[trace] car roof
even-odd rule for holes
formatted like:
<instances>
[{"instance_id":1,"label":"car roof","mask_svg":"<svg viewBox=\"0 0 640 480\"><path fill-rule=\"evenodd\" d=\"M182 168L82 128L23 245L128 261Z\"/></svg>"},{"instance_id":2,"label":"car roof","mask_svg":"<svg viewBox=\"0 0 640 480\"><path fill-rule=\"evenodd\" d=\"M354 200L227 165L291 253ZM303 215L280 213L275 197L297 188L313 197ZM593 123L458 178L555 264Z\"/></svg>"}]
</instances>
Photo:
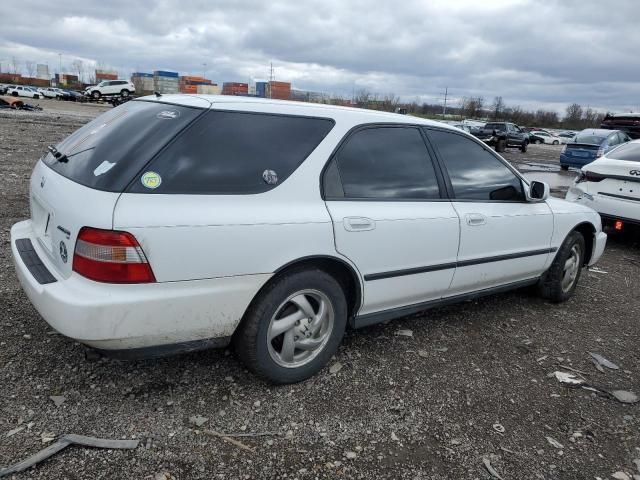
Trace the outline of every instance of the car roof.
<instances>
[{"instance_id":1,"label":"car roof","mask_svg":"<svg viewBox=\"0 0 640 480\"><path fill-rule=\"evenodd\" d=\"M620 130L602 129L585 129L579 132L578 131L578 135L585 134L595 136L609 136L610 134L618 132Z\"/></svg>"},{"instance_id":2,"label":"car roof","mask_svg":"<svg viewBox=\"0 0 640 480\"><path fill-rule=\"evenodd\" d=\"M192 95L186 94L180 95L164 94L160 97L152 96L142 97L138 100L153 101L159 101L178 105L195 106L194 99L200 99L210 102L210 109L234 110L263 113L275 113L304 116L348 119L354 123L403 123L428 125L458 132L461 130L444 123L412 116L374 110L351 107L273 99L266 99L262 98L224 95Z\"/></svg>"}]
</instances>

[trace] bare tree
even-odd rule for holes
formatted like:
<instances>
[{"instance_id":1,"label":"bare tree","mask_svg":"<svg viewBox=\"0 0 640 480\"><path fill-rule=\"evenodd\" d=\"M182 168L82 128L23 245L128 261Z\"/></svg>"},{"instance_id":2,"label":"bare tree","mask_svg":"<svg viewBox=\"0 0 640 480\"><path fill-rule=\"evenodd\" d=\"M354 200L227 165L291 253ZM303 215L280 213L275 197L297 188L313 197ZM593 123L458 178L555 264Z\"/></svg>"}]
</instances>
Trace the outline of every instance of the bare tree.
<instances>
[{"instance_id":1,"label":"bare tree","mask_svg":"<svg viewBox=\"0 0 640 480\"><path fill-rule=\"evenodd\" d=\"M464 97L462 101L462 105L461 109L466 118L477 118L482 116L483 109L484 105L484 101L483 97L479 96L480 97Z\"/></svg>"},{"instance_id":2,"label":"bare tree","mask_svg":"<svg viewBox=\"0 0 640 480\"><path fill-rule=\"evenodd\" d=\"M16 74L18 73L19 69L19 64L18 60L14 55L11 59L10 67L11 71L11 73Z\"/></svg>"},{"instance_id":3,"label":"bare tree","mask_svg":"<svg viewBox=\"0 0 640 480\"><path fill-rule=\"evenodd\" d=\"M79 80L81 81L82 77L83 77L84 67L84 63L81 59L77 59L72 62L72 67L75 74L77 74Z\"/></svg>"},{"instance_id":4,"label":"bare tree","mask_svg":"<svg viewBox=\"0 0 640 480\"><path fill-rule=\"evenodd\" d=\"M361 108L368 108L370 103L372 99L372 94L367 90L363 88L357 91L354 100L356 105Z\"/></svg>"},{"instance_id":5,"label":"bare tree","mask_svg":"<svg viewBox=\"0 0 640 480\"><path fill-rule=\"evenodd\" d=\"M492 109L492 116L494 120L498 120L502 118L503 114L503 111L505 107L502 96L496 96L494 99L491 109Z\"/></svg>"},{"instance_id":6,"label":"bare tree","mask_svg":"<svg viewBox=\"0 0 640 480\"><path fill-rule=\"evenodd\" d=\"M31 61L26 61L25 64L27 75L27 76L32 78L35 76L36 70L36 66L35 62Z\"/></svg>"},{"instance_id":7,"label":"bare tree","mask_svg":"<svg viewBox=\"0 0 640 480\"><path fill-rule=\"evenodd\" d=\"M565 116L563 120L563 124L568 128L576 129L581 128L582 124L583 110L581 106L577 103L573 103L567 107Z\"/></svg>"}]
</instances>

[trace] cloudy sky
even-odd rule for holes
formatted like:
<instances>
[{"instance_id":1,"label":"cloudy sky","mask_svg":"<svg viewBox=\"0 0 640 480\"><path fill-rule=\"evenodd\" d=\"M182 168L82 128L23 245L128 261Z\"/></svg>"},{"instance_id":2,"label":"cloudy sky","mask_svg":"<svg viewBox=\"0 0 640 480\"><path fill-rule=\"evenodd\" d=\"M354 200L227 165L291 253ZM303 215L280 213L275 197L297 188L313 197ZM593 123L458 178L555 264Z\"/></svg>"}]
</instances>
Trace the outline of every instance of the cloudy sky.
<instances>
[{"instance_id":1,"label":"cloudy sky","mask_svg":"<svg viewBox=\"0 0 640 480\"><path fill-rule=\"evenodd\" d=\"M269 78L269 62L273 62L275 79L292 82L293 87L348 96L360 89L433 103L440 102L447 86L455 104L463 96L483 96L487 102L500 94L508 105L519 105L528 109L547 108L563 111L567 104L575 102L603 110L621 111L640 110L640 36L638 32L640 0L593 1L587 0L407 0L400 1L348 0L302 0L286 2L275 0L41 0L3 1L0 18L0 66L3 71L11 70L14 57L23 71L26 61L48 63L52 73L57 72L61 59L63 71L70 71L73 60L80 59L86 64L116 68L123 77L134 71L174 70L184 74L205 74L217 82Z\"/></svg>"}]
</instances>

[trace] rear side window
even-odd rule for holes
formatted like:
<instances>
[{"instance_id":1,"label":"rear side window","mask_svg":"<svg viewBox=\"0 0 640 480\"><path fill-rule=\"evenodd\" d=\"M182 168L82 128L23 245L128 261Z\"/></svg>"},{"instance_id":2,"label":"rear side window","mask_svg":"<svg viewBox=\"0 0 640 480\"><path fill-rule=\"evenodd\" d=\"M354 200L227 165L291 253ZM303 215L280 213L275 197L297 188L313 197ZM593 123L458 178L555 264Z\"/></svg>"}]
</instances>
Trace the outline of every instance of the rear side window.
<instances>
[{"instance_id":1,"label":"rear side window","mask_svg":"<svg viewBox=\"0 0 640 480\"><path fill-rule=\"evenodd\" d=\"M618 147L608 154L607 157L612 159L628 161L640 162L640 143L634 142L624 144Z\"/></svg>"},{"instance_id":2,"label":"rear side window","mask_svg":"<svg viewBox=\"0 0 640 480\"><path fill-rule=\"evenodd\" d=\"M440 198L440 194L436 174L423 138L419 129L408 127L375 127L358 131L350 136L334 158L335 167L331 164L325 173L325 193L326 197L339 196L355 199L431 199ZM342 193L335 187L337 175L341 181Z\"/></svg>"},{"instance_id":3,"label":"rear side window","mask_svg":"<svg viewBox=\"0 0 640 480\"><path fill-rule=\"evenodd\" d=\"M252 194L265 192L278 186L294 172L325 137L334 125L333 119L250 113L215 111L208 112L171 143L146 169L161 179L158 186L151 189L144 185L144 176L133 184L129 191L139 193L186 194Z\"/></svg>"},{"instance_id":4,"label":"rear side window","mask_svg":"<svg viewBox=\"0 0 640 480\"><path fill-rule=\"evenodd\" d=\"M452 185L456 199L482 201L524 201L524 195L521 180L510 169L491 153L478 143L462 135L436 130L429 130L428 134L434 143L443 161Z\"/></svg>"},{"instance_id":5,"label":"rear side window","mask_svg":"<svg viewBox=\"0 0 640 480\"><path fill-rule=\"evenodd\" d=\"M59 161L50 153L43 158L44 163L60 174L78 183L96 189L121 193L144 166L174 135L205 111L201 109L143 101L130 101L101 115L80 129L56 146L56 150L68 157L66 162Z\"/></svg>"}]
</instances>

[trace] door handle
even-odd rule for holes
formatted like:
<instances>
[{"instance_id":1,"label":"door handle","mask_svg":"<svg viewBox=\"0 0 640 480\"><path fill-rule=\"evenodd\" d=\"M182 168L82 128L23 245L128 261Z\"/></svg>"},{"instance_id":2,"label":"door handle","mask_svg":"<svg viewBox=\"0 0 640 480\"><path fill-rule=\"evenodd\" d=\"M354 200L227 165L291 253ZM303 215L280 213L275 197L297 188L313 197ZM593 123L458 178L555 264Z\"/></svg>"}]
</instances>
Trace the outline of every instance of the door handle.
<instances>
[{"instance_id":1,"label":"door handle","mask_svg":"<svg viewBox=\"0 0 640 480\"><path fill-rule=\"evenodd\" d=\"M350 231L366 231L375 229L375 221L369 218L363 217L346 217L343 219L343 223L345 230Z\"/></svg>"},{"instance_id":2,"label":"door handle","mask_svg":"<svg viewBox=\"0 0 640 480\"><path fill-rule=\"evenodd\" d=\"M471 213L465 215L466 221L469 226L476 226L485 225L486 223L486 218L484 215L477 213Z\"/></svg>"}]
</instances>

